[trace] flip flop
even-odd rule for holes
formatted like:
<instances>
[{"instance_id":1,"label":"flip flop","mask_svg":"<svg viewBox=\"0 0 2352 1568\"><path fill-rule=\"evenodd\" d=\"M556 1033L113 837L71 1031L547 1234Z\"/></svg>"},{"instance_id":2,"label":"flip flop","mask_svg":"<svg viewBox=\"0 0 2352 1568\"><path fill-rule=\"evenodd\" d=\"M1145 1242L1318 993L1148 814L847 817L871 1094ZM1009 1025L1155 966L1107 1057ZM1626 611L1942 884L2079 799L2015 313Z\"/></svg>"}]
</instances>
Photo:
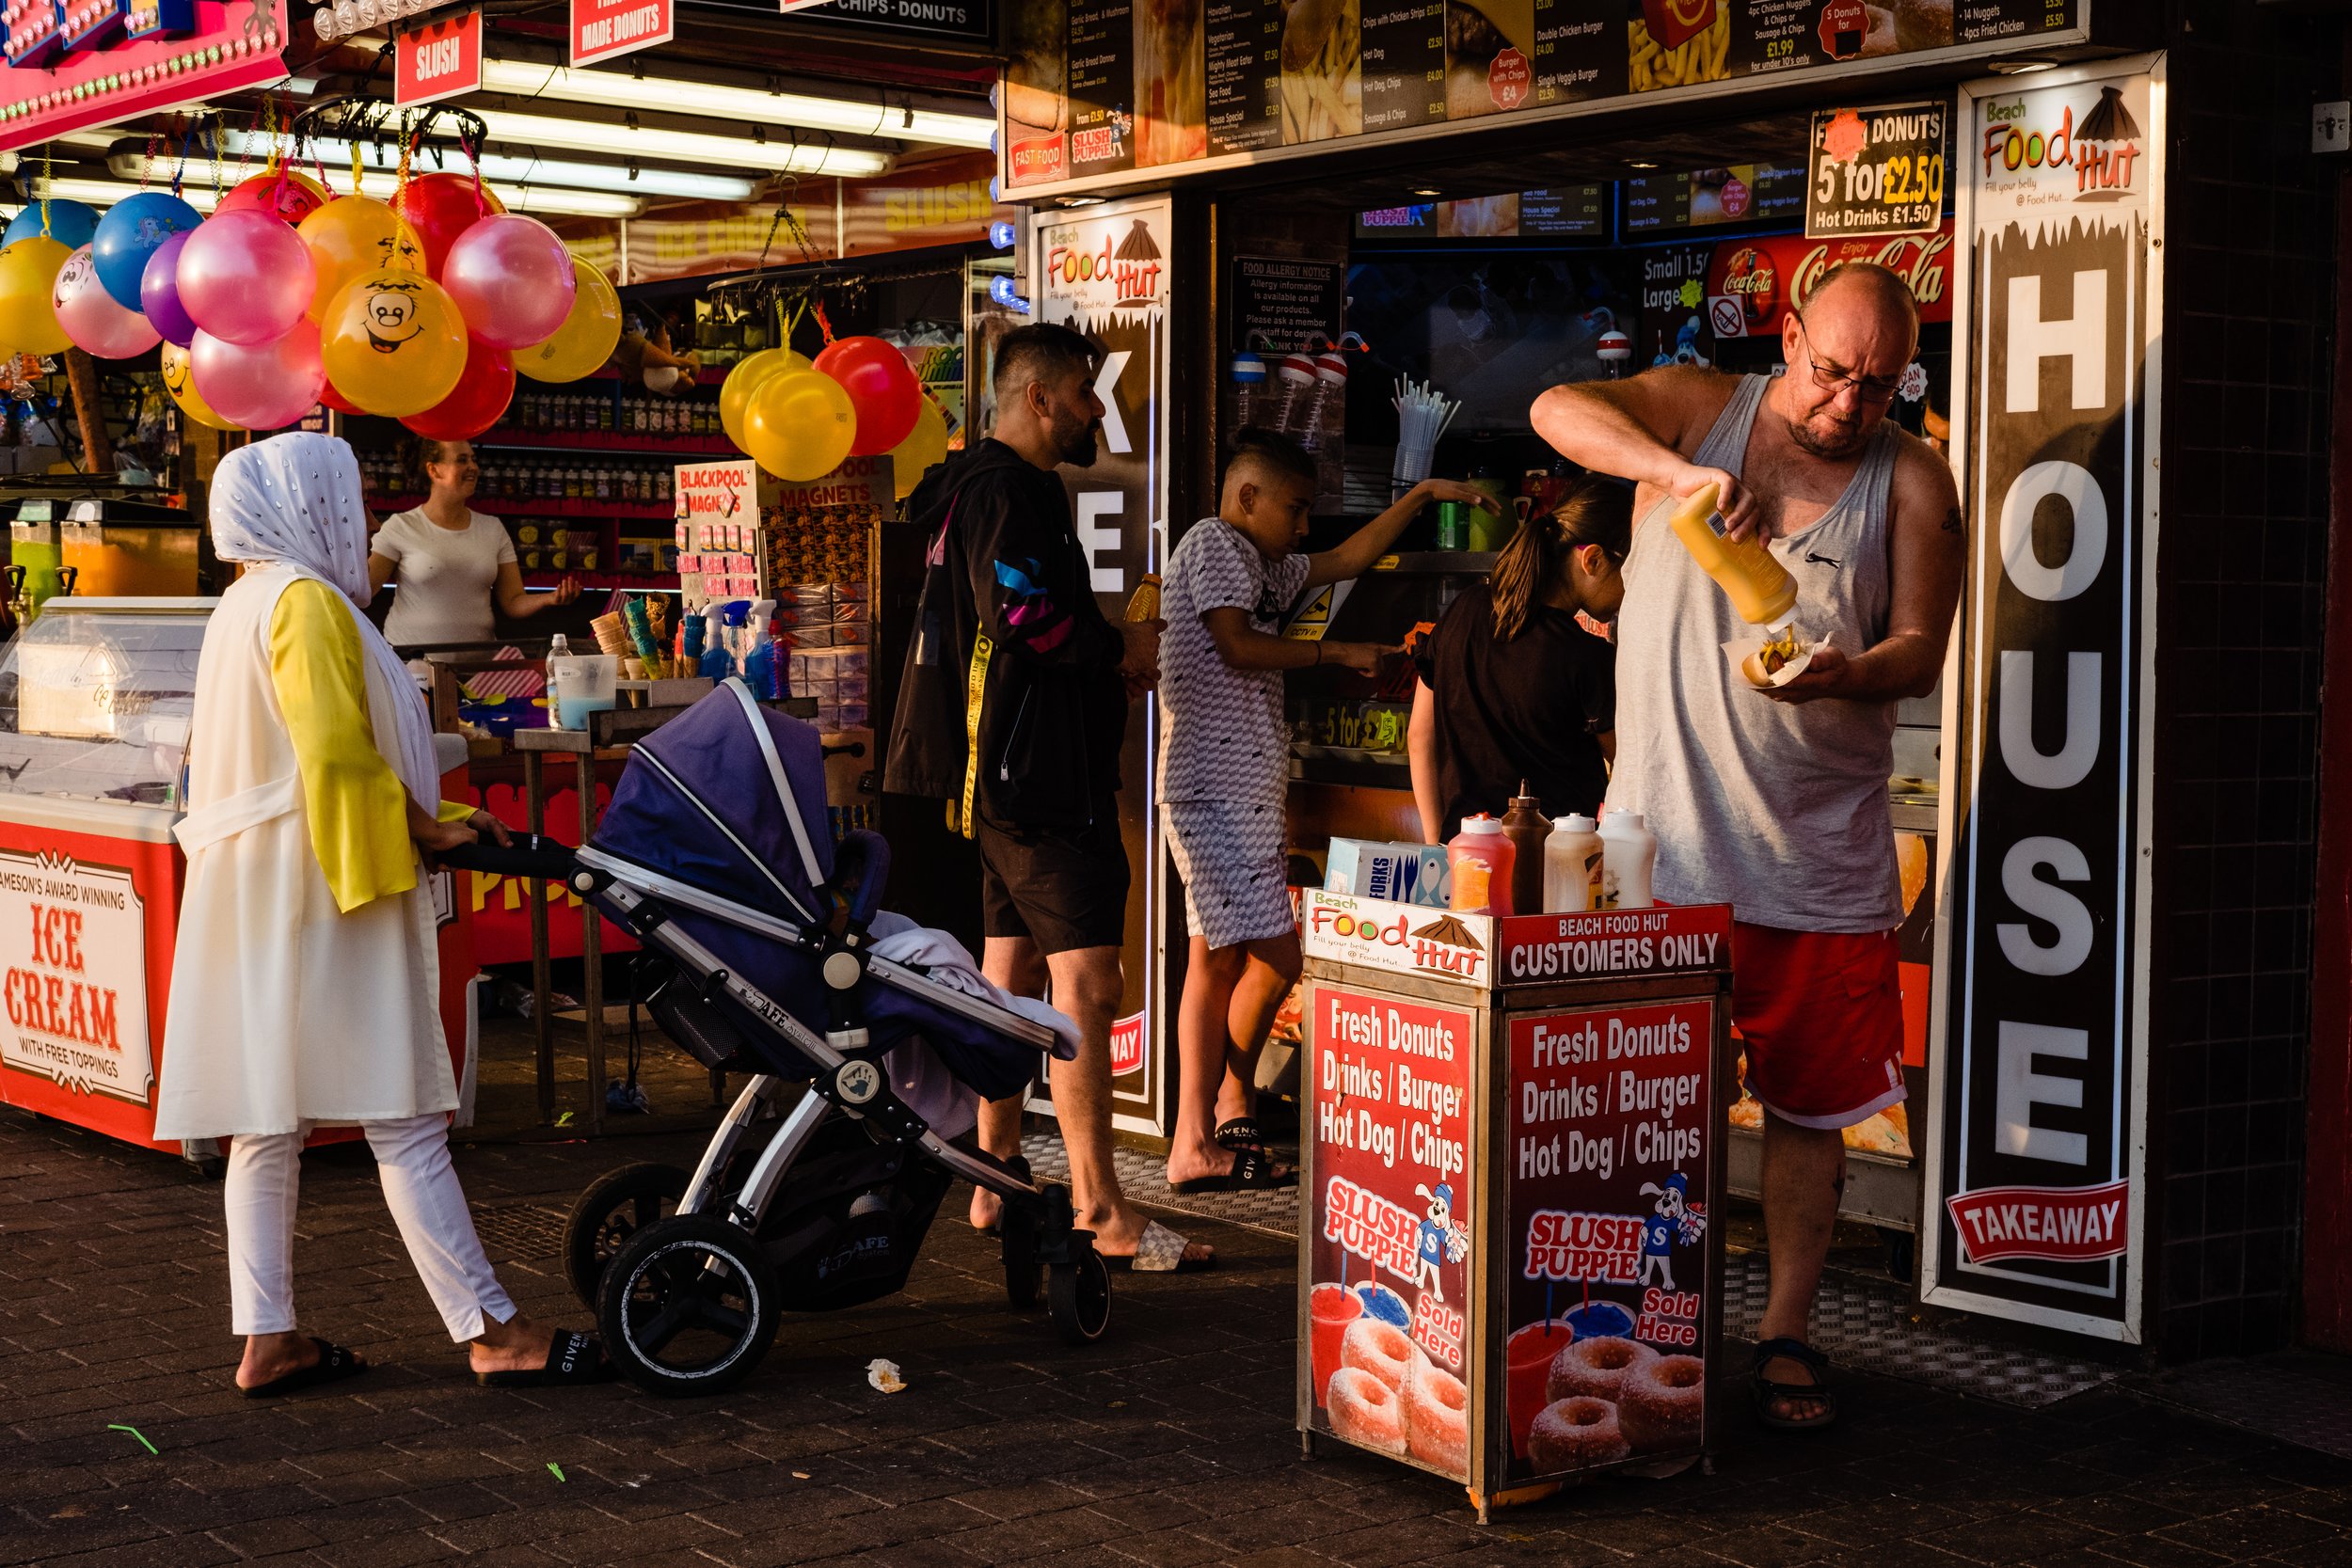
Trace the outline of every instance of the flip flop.
<instances>
[{"instance_id":1,"label":"flip flop","mask_svg":"<svg viewBox=\"0 0 2352 1568\"><path fill-rule=\"evenodd\" d=\"M241 1389L242 1396L248 1399L275 1398L308 1388L355 1378L369 1370L369 1364L356 1353L312 1336L310 1342L317 1348L319 1354L315 1362L263 1384Z\"/></svg>"},{"instance_id":2,"label":"flip flop","mask_svg":"<svg viewBox=\"0 0 2352 1568\"><path fill-rule=\"evenodd\" d=\"M1296 1172L1279 1169L1262 1147L1238 1150L1233 1167L1225 1174L1169 1182L1171 1189L1179 1194L1193 1195L1249 1191L1278 1190L1295 1186L1297 1180Z\"/></svg>"},{"instance_id":3,"label":"flip flop","mask_svg":"<svg viewBox=\"0 0 2352 1568\"><path fill-rule=\"evenodd\" d=\"M1240 1117L1228 1119L1217 1126L1213 1134L1213 1141L1221 1147L1237 1151L1251 1148L1264 1149L1265 1142L1263 1132L1252 1117Z\"/></svg>"},{"instance_id":4,"label":"flip flop","mask_svg":"<svg viewBox=\"0 0 2352 1568\"><path fill-rule=\"evenodd\" d=\"M547 1360L537 1369L475 1373L477 1385L490 1387L522 1387L593 1384L612 1381L619 1375L594 1335L566 1331L555 1334Z\"/></svg>"},{"instance_id":5,"label":"flip flop","mask_svg":"<svg viewBox=\"0 0 2352 1568\"><path fill-rule=\"evenodd\" d=\"M1154 1220L1148 1220L1134 1255L1122 1257L1097 1253L1106 1266L1113 1273L1184 1273L1206 1272L1216 1267L1214 1256L1204 1259L1187 1259L1184 1255L1190 1243L1179 1233Z\"/></svg>"}]
</instances>

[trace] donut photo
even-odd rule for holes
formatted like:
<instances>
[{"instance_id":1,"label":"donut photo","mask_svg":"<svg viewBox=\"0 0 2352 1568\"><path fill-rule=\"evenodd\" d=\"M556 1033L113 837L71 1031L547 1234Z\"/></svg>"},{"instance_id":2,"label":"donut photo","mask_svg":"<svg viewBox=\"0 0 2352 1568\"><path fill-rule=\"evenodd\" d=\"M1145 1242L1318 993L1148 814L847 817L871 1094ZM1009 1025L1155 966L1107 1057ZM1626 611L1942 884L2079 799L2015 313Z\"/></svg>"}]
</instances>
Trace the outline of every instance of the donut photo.
<instances>
[{"instance_id":1,"label":"donut photo","mask_svg":"<svg viewBox=\"0 0 2352 1568\"><path fill-rule=\"evenodd\" d=\"M1550 1473L1612 1464L1629 1457L1632 1449L1620 1429L1619 1407L1605 1400L1588 1395L1557 1400L1538 1413L1529 1431L1528 1460L1537 1473Z\"/></svg>"},{"instance_id":2,"label":"donut photo","mask_svg":"<svg viewBox=\"0 0 2352 1568\"><path fill-rule=\"evenodd\" d=\"M1468 1475L1467 1387L1461 1380L1423 1357L1405 1395L1406 1429L1411 1457L1452 1477L1462 1478Z\"/></svg>"},{"instance_id":3,"label":"donut photo","mask_svg":"<svg viewBox=\"0 0 2352 1568\"><path fill-rule=\"evenodd\" d=\"M1341 1369L1364 1370L1401 1396L1422 1355L1403 1329L1380 1319L1361 1317L1347 1326L1341 1342Z\"/></svg>"},{"instance_id":4,"label":"donut photo","mask_svg":"<svg viewBox=\"0 0 2352 1568\"><path fill-rule=\"evenodd\" d=\"M1654 1355L1624 1370L1619 1386L1616 1412L1624 1437L1635 1451L1645 1452L1696 1446L1702 1438L1706 1370L1702 1359L1688 1354Z\"/></svg>"},{"instance_id":5,"label":"donut photo","mask_svg":"<svg viewBox=\"0 0 2352 1568\"><path fill-rule=\"evenodd\" d=\"M1630 1338L1580 1338L1559 1353L1554 1359L1546 1388L1548 1401L1556 1402L1577 1397L1591 1397L1614 1402L1629 1374L1658 1361L1658 1352Z\"/></svg>"},{"instance_id":6,"label":"donut photo","mask_svg":"<svg viewBox=\"0 0 2352 1568\"><path fill-rule=\"evenodd\" d=\"M1403 1401L1397 1391L1372 1371L1350 1364L1334 1372L1327 1389L1327 1405L1333 1433L1347 1441L1401 1457L1407 1451Z\"/></svg>"}]
</instances>

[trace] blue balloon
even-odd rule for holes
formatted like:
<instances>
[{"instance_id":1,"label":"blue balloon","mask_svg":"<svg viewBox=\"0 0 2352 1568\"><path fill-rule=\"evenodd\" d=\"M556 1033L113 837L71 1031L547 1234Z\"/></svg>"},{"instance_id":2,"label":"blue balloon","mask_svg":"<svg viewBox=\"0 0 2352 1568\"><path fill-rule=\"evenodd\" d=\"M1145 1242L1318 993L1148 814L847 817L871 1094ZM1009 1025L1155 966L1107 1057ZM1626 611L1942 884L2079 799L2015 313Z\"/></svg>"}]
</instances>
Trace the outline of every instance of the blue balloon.
<instances>
[{"instance_id":1,"label":"blue balloon","mask_svg":"<svg viewBox=\"0 0 2352 1568\"><path fill-rule=\"evenodd\" d=\"M73 249L91 242L99 215L96 210L79 201L54 199L46 203L46 234ZM43 203L35 202L26 206L0 233L0 249L23 238L43 234Z\"/></svg>"},{"instance_id":2,"label":"blue balloon","mask_svg":"<svg viewBox=\"0 0 2352 1568\"><path fill-rule=\"evenodd\" d=\"M150 255L175 232L194 230L202 219L190 204L166 192L150 190L130 197L109 209L98 222L90 243L97 277L108 293L128 309L141 309L141 279Z\"/></svg>"}]
</instances>

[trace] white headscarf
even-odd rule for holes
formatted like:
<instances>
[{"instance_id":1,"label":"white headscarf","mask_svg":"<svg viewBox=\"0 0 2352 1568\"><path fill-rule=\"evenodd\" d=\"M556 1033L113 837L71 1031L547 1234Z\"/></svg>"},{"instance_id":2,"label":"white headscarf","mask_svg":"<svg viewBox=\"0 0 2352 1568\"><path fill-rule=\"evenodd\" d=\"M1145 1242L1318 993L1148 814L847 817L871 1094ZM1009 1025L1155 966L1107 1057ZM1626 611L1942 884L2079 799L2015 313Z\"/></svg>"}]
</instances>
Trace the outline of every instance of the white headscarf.
<instances>
[{"instance_id":1,"label":"white headscarf","mask_svg":"<svg viewBox=\"0 0 2352 1568\"><path fill-rule=\"evenodd\" d=\"M439 798L430 719L414 681L393 649L360 611L372 597L368 565L368 539L360 472L350 445L341 438L312 433L288 432L232 451L218 464L209 490L210 524L216 555L228 562L285 564L296 575L323 581L345 595L355 608L352 617L369 661L371 697L389 696L398 737L398 754L387 758L418 803L431 811Z\"/></svg>"}]
</instances>

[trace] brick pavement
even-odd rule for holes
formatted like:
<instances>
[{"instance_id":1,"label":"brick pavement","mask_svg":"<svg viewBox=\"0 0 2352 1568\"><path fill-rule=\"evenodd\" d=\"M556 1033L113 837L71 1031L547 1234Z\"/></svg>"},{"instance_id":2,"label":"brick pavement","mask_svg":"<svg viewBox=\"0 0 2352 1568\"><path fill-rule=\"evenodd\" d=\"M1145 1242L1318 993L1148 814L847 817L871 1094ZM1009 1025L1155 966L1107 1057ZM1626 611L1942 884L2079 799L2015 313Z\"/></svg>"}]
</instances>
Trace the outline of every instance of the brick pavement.
<instances>
[{"instance_id":1,"label":"brick pavement","mask_svg":"<svg viewBox=\"0 0 2352 1568\"><path fill-rule=\"evenodd\" d=\"M1599 1483L1476 1527L1456 1488L1360 1456L1301 1460L1289 1420L1293 1278L1288 1246L1261 1233L1187 1223L1221 1247L1225 1268L1187 1278L1120 1284L1111 1335L1086 1352L1061 1348L1043 1318L1004 1311L991 1245L943 1217L906 1295L855 1313L789 1322L762 1370L736 1394L705 1402L660 1402L620 1386L547 1393L476 1389L408 1272L360 1149L314 1154L306 1170L299 1283L306 1323L358 1346L379 1365L356 1384L261 1406L232 1389L216 1190L166 1161L0 1110L0 1563L383 1568L427 1563L759 1567L776 1563L1291 1565L1412 1562L1694 1565L2034 1563L2052 1568L2352 1561L2352 1463L2280 1445L2108 1388L2030 1413L1865 1375L1848 1379L1848 1421L1812 1439L1772 1441L1741 1410L1714 1476ZM693 1139L469 1148L458 1158L508 1287L532 1310L580 1323L543 1242L550 1212L609 1164L688 1155ZM912 1386L895 1397L870 1391L862 1369L877 1354L898 1361ZM153 1456L109 1422L135 1426L162 1451Z\"/></svg>"}]
</instances>

